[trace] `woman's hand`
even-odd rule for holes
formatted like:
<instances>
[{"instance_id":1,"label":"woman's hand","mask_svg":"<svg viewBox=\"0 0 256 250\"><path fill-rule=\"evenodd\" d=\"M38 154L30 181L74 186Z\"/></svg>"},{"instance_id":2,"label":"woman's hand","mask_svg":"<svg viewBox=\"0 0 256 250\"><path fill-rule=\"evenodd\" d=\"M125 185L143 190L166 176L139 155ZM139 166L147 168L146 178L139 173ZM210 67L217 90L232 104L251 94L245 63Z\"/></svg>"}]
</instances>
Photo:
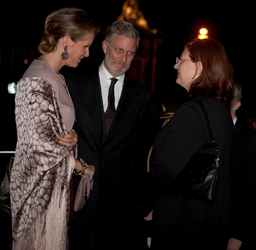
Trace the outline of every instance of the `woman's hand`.
<instances>
[{"instance_id":1,"label":"woman's hand","mask_svg":"<svg viewBox=\"0 0 256 250\"><path fill-rule=\"evenodd\" d=\"M145 218L144 216L144 220L148 221L152 221L153 211L153 209Z\"/></svg>"},{"instance_id":2,"label":"woman's hand","mask_svg":"<svg viewBox=\"0 0 256 250\"><path fill-rule=\"evenodd\" d=\"M59 136L58 139L59 143L65 146L70 150L74 149L78 141L78 138L77 133L73 130L71 131L69 131L66 135L62 136Z\"/></svg>"},{"instance_id":3,"label":"woman's hand","mask_svg":"<svg viewBox=\"0 0 256 250\"><path fill-rule=\"evenodd\" d=\"M75 159L75 169L74 173L78 175L82 175L87 174L89 176L90 180L90 182L93 178L95 171L95 166L88 164L82 159L81 158L79 159Z\"/></svg>"},{"instance_id":4,"label":"woman's hand","mask_svg":"<svg viewBox=\"0 0 256 250\"><path fill-rule=\"evenodd\" d=\"M238 250L240 249L242 245L242 241L238 240L234 238L230 238L228 242L227 249L228 250Z\"/></svg>"}]
</instances>

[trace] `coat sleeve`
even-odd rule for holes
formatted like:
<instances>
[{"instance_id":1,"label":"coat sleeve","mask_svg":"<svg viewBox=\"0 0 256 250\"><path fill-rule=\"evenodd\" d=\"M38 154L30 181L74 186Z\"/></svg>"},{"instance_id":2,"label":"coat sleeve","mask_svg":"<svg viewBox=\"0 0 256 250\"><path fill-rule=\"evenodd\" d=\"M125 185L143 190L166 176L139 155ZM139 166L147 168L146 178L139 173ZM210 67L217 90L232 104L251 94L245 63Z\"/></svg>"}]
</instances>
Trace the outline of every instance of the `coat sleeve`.
<instances>
[{"instance_id":1,"label":"coat sleeve","mask_svg":"<svg viewBox=\"0 0 256 250\"><path fill-rule=\"evenodd\" d=\"M155 201L159 199L167 196L174 191L175 183L176 180L193 154L198 150L203 143L205 134L203 122L199 113L194 107L186 105L182 105L176 112L173 117L165 126L161 128L156 137L153 146L150 161L150 170L148 174L144 185L142 207L142 213L145 217L149 213L152 208Z\"/></svg>"}]
</instances>

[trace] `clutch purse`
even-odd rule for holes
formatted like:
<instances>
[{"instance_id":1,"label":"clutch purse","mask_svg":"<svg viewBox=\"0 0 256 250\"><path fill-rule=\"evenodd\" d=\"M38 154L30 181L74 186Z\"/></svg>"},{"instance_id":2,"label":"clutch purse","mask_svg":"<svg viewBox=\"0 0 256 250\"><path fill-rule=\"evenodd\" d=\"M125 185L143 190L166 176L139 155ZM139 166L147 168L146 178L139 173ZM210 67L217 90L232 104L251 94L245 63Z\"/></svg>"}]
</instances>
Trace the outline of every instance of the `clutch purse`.
<instances>
[{"instance_id":1,"label":"clutch purse","mask_svg":"<svg viewBox=\"0 0 256 250\"><path fill-rule=\"evenodd\" d=\"M91 182L88 174L83 174L80 180L77 190L74 203L74 211L76 212L82 209L90 195L90 193L93 187L93 178Z\"/></svg>"},{"instance_id":2,"label":"clutch purse","mask_svg":"<svg viewBox=\"0 0 256 250\"><path fill-rule=\"evenodd\" d=\"M218 150L215 143L207 113L203 105L200 101L196 100L201 107L203 111L204 116L207 122L209 135L211 139L211 144L215 150L215 154L202 153L196 152L191 158L187 164L182 175L182 183L185 184L185 194L190 197L193 198L206 201L213 201L215 195L216 189L216 185L218 177L219 159Z\"/></svg>"}]
</instances>

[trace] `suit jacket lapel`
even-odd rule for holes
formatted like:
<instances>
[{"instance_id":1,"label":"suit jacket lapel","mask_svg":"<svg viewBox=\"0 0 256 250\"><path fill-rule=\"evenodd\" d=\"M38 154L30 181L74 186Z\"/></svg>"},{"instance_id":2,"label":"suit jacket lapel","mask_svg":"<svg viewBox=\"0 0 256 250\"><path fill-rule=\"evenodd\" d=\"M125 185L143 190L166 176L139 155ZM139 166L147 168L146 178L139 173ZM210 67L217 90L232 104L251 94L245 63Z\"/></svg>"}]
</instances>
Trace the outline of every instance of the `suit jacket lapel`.
<instances>
[{"instance_id":1,"label":"suit jacket lapel","mask_svg":"<svg viewBox=\"0 0 256 250\"><path fill-rule=\"evenodd\" d=\"M84 123L88 125L90 130L91 131L95 131L95 135L102 135L102 134L104 130L105 123L104 125L103 106L102 101L100 84L98 75L85 82L81 83L81 92L80 99L81 106L80 108L85 110L83 120L84 118Z\"/></svg>"},{"instance_id":2,"label":"suit jacket lapel","mask_svg":"<svg viewBox=\"0 0 256 250\"><path fill-rule=\"evenodd\" d=\"M84 109L83 114L83 123L87 125L85 127L89 128L89 131L95 131L94 137L96 135L99 141L104 142L105 138L105 123L103 105L101 91L100 83L98 74L82 83L81 84L81 88L80 101L81 105L80 109ZM113 121L112 126L107 137L111 136L112 132L118 125L122 120L126 118L128 111L133 104L136 98L137 94L132 80L130 80L129 76L126 76L124 80L123 90L122 91L117 110L115 117Z\"/></svg>"},{"instance_id":3,"label":"suit jacket lapel","mask_svg":"<svg viewBox=\"0 0 256 250\"><path fill-rule=\"evenodd\" d=\"M113 122L113 129L125 118L128 111L132 106L136 97L136 91L134 90L133 83L129 81L127 77L125 77L124 82L123 88L119 102L117 110L114 121Z\"/></svg>"}]
</instances>

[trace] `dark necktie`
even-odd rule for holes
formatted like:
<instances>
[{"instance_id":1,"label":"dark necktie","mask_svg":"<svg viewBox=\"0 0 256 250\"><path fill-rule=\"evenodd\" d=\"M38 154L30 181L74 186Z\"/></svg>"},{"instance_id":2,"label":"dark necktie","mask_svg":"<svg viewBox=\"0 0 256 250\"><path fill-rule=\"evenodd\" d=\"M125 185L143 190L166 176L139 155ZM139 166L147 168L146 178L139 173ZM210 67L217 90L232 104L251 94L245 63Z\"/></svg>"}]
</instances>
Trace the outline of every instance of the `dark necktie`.
<instances>
[{"instance_id":1,"label":"dark necktie","mask_svg":"<svg viewBox=\"0 0 256 250\"><path fill-rule=\"evenodd\" d=\"M114 90L114 86L117 81L117 79L115 78L109 78L111 79L111 83L109 88L108 99L108 105L107 109L105 113L106 133L106 135L107 135L112 123L116 111L115 110L115 103Z\"/></svg>"}]
</instances>

